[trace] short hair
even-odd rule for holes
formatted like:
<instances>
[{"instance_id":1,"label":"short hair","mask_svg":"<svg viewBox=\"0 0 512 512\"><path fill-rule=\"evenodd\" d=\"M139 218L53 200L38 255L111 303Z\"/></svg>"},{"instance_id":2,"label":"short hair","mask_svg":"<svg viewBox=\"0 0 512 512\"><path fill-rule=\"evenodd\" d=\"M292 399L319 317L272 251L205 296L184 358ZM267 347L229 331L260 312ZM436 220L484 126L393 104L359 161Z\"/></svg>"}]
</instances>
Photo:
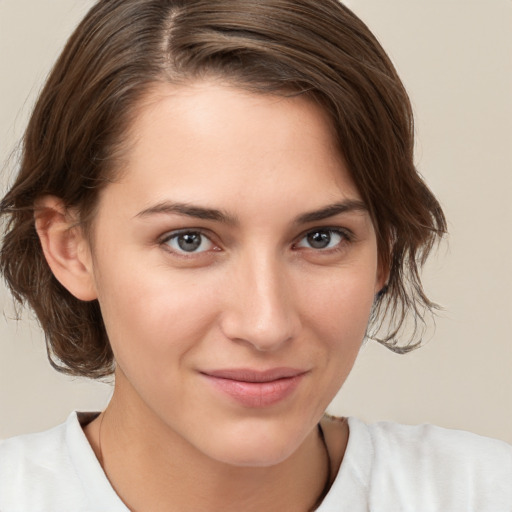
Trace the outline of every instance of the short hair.
<instances>
[{"instance_id":1,"label":"short hair","mask_svg":"<svg viewBox=\"0 0 512 512\"><path fill-rule=\"evenodd\" d=\"M368 209L376 231L379 263L390 272L387 286L376 298L367 335L397 352L408 352L421 343L417 328L406 340L399 340L409 314L416 327L435 306L424 293L419 272L436 241L444 235L447 226L441 207L415 168L413 160L414 127L410 101L390 59L365 24L338 0L100 0L94 5L71 36L47 80L37 102L24 136L19 174L0 204L0 214L6 221L0 260L0 269L17 302L32 306L44 331L50 363L60 372L97 378L112 374L115 363L97 300L86 302L73 297L54 277L46 261L35 228L34 213L36 198L46 195L57 195L67 206L76 210L85 228L93 217L100 190L116 177L117 164L137 107L156 83L185 84L202 78L216 77L255 93L283 95L306 95L318 103L330 117L339 146L357 188Z\"/></svg>"}]
</instances>

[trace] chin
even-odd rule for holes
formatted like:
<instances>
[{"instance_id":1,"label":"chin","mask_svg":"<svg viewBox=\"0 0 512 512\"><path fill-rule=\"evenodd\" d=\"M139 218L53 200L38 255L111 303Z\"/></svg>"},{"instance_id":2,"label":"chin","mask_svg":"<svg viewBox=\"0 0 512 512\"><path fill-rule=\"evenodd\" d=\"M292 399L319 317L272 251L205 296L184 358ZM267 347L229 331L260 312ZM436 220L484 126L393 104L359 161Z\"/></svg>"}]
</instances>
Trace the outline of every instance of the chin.
<instances>
[{"instance_id":1,"label":"chin","mask_svg":"<svg viewBox=\"0 0 512 512\"><path fill-rule=\"evenodd\" d=\"M266 449L262 451L261 446L256 446L249 450L241 452L240 451L236 452L234 448L232 451L221 453L216 453L214 458L220 462L233 466L244 467L262 468L275 466L281 463L289 457L295 450L278 450L274 451Z\"/></svg>"},{"instance_id":2,"label":"chin","mask_svg":"<svg viewBox=\"0 0 512 512\"><path fill-rule=\"evenodd\" d=\"M220 462L234 466L245 467L268 467L277 465L290 457L299 447L303 440L303 436L298 436L288 432L282 431L273 435L271 432L261 429L255 433L249 430L230 434L226 432L215 440L215 444L205 449L204 452L209 453L210 457Z\"/></svg>"}]
</instances>

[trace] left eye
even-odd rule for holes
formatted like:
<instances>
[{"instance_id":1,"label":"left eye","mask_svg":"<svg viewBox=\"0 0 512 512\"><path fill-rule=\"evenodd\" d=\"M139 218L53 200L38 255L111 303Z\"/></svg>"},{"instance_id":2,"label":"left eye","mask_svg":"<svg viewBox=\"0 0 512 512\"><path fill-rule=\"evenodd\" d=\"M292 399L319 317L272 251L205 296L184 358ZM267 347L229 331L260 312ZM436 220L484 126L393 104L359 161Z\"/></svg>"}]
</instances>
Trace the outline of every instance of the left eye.
<instances>
[{"instance_id":1,"label":"left eye","mask_svg":"<svg viewBox=\"0 0 512 512\"><path fill-rule=\"evenodd\" d=\"M192 231L186 231L173 234L163 241L174 251L180 253L198 253L210 250L215 246L205 235L200 232Z\"/></svg>"},{"instance_id":2,"label":"left eye","mask_svg":"<svg viewBox=\"0 0 512 512\"><path fill-rule=\"evenodd\" d=\"M346 236L341 231L332 229L317 229L307 233L296 245L296 247L309 248L320 250L330 249L339 245Z\"/></svg>"}]
</instances>

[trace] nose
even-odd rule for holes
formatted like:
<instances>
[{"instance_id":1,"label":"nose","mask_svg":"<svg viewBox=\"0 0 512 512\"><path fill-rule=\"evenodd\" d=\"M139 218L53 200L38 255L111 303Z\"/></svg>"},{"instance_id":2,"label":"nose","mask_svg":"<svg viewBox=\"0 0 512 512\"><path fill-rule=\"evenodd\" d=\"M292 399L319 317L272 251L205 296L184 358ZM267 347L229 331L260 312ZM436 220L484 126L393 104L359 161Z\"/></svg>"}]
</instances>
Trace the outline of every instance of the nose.
<instances>
[{"instance_id":1,"label":"nose","mask_svg":"<svg viewBox=\"0 0 512 512\"><path fill-rule=\"evenodd\" d=\"M229 290L227 303L222 314L221 328L224 334L231 340L248 344L258 351L276 351L291 340L297 335L300 325L300 316L294 305L294 294L292 285L283 264L279 263L278 259L259 255L240 261L235 272L231 273L230 282L226 283Z\"/></svg>"}]
</instances>

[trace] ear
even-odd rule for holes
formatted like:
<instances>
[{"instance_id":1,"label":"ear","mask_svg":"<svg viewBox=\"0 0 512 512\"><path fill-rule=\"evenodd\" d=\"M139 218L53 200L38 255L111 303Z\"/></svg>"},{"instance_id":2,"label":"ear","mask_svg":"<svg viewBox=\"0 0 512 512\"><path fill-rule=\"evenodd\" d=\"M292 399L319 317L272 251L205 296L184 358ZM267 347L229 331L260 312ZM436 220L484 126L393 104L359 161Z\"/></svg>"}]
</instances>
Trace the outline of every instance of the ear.
<instances>
[{"instance_id":1,"label":"ear","mask_svg":"<svg viewBox=\"0 0 512 512\"><path fill-rule=\"evenodd\" d=\"M375 289L375 297L380 298L386 291L388 287L388 283L390 272L388 265L385 265L381 260L378 264L376 280Z\"/></svg>"},{"instance_id":2,"label":"ear","mask_svg":"<svg viewBox=\"0 0 512 512\"><path fill-rule=\"evenodd\" d=\"M89 301L97 298L90 249L89 244L81 229L77 224L77 217L65 207L64 203L59 198L52 196L45 196L36 200L35 211L35 225L46 260L57 280L73 295L80 300Z\"/></svg>"}]
</instances>

